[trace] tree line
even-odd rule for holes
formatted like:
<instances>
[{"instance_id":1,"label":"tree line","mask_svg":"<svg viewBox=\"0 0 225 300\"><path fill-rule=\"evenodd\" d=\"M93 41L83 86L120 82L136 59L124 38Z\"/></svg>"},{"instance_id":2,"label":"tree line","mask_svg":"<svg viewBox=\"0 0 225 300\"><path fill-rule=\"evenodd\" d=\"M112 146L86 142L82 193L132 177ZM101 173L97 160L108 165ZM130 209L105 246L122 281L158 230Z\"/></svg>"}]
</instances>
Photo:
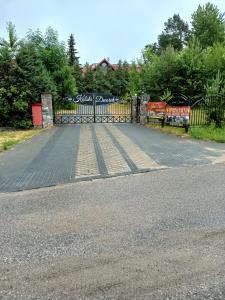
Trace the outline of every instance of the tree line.
<instances>
[{"instance_id":1,"label":"tree line","mask_svg":"<svg viewBox=\"0 0 225 300\"><path fill-rule=\"evenodd\" d=\"M59 40L57 31L50 27L43 33L39 30L34 31L30 30L23 39L18 39L15 27L11 22L7 24L8 39L0 39L0 126L5 124L17 127L31 127L31 104L40 101L40 93L47 92L52 93L55 106L63 101L65 97L79 93L96 92L109 93L127 99L136 94L147 93L154 100L166 100L175 94L183 94L196 100L201 95L221 94L225 96L225 27L224 14L219 11L218 7L210 3L199 5L197 9L192 15L190 24L180 18L179 14L175 14L164 23L164 30L158 37L157 42L145 46L139 59L133 61L131 65L124 61L119 61L116 70L99 66L95 70L86 62L83 73L73 33L69 37L67 45Z\"/></svg>"},{"instance_id":2,"label":"tree line","mask_svg":"<svg viewBox=\"0 0 225 300\"><path fill-rule=\"evenodd\" d=\"M11 23L7 23L8 40L0 39L0 126L3 125L26 128L31 126L31 107L32 103L39 102L41 93L46 92L51 92L55 103L69 94L76 93L77 89L76 82L73 72L73 68L69 64L67 52L64 44L58 40L58 33L49 26L44 34L39 30L34 31L30 30L24 39L19 40L17 36L15 26Z\"/></svg>"},{"instance_id":3,"label":"tree line","mask_svg":"<svg viewBox=\"0 0 225 300\"><path fill-rule=\"evenodd\" d=\"M84 67L87 71L83 74L76 47L75 39L73 33L69 37L67 45L59 40L57 31L50 27L43 34L40 30L32 31L31 29L23 39L18 39L15 26L10 21L7 25L8 39L0 39L0 126L5 126L3 125L25 128L32 126L31 115L31 111L32 103L39 102L41 93L48 92L52 94L53 98L53 104L56 108L59 104L65 103L64 99L68 96L74 95L78 93L99 92L113 94L121 97L126 95L128 91L129 75L127 62L119 61L117 71L112 71L109 67L106 71L97 66L95 73L87 62Z\"/></svg>"},{"instance_id":4,"label":"tree line","mask_svg":"<svg viewBox=\"0 0 225 300\"><path fill-rule=\"evenodd\" d=\"M199 5L197 9L192 15L191 22L191 26L186 22L177 14L170 18L164 23L165 27L163 31L158 37L158 41L152 44L146 45L143 51L142 60L142 71L140 75L141 79L141 85L148 94L150 94L152 99L168 99L171 95L178 94L184 94L192 99L196 99L205 95L220 94L225 95L225 28L224 13L220 13L219 9L214 5L208 2L204 5Z\"/></svg>"},{"instance_id":5,"label":"tree line","mask_svg":"<svg viewBox=\"0 0 225 300\"><path fill-rule=\"evenodd\" d=\"M191 17L191 24L182 19L179 14L175 14L164 23L164 30L158 36L157 42L146 45L142 51L140 59L134 60L128 69L126 62L120 62L120 67L118 71L113 71L109 70L105 75L100 68L94 71L87 65L88 72L83 76L84 88L82 91L91 91L95 90L103 92L110 92L122 97L129 97L133 95L145 93L149 95L153 101L166 100L170 99L174 94L183 94L194 101L201 97L208 95L220 94L225 96L225 24L224 13L221 13L216 5L209 2L204 5L199 5L196 11L194 11Z\"/></svg>"}]
</instances>

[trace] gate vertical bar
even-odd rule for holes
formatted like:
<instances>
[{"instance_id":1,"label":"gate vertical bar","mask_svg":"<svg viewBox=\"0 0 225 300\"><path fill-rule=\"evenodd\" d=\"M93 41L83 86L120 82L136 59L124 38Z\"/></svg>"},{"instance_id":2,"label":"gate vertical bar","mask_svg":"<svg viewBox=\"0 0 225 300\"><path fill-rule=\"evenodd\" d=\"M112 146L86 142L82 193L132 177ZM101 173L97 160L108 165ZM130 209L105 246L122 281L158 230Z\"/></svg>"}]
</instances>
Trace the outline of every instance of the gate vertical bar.
<instances>
[{"instance_id":1,"label":"gate vertical bar","mask_svg":"<svg viewBox=\"0 0 225 300\"><path fill-rule=\"evenodd\" d=\"M95 93L93 93L93 109L94 119L94 123L96 123L96 100Z\"/></svg>"},{"instance_id":2,"label":"gate vertical bar","mask_svg":"<svg viewBox=\"0 0 225 300\"><path fill-rule=\"evenodd\" d=\"M130 122L133 123L133 99L131 95L130 98Z\"/></svg>"}]
</instances>

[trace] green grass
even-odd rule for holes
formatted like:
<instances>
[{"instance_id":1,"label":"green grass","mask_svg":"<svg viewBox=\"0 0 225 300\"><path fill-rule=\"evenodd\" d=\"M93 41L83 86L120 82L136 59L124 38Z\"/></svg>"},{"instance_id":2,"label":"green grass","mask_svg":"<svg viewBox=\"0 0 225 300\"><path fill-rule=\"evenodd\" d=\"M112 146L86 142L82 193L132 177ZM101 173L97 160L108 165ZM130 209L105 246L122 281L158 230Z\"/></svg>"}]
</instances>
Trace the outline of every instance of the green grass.
<instances>
[{"instance_id":1,"label":"green grass","mask_svg":"<svg viewBox=\"0 0 225 300\"><path fill-rule=\"evenodd\" d=\"M188 135L189 134L185 133L185 129L181 127L166 126L162 127L161 126L160 124L149 124L145 126L153 128L160 130L162 132L176 135L177 136L183 137L188 136Z\"/></svg>"},{"instance_id":2,"label":"green grass","mask_svg":"<svg viewBox=\"0 0 225 300\"><path fill-rule=\"evenodd\" d=\"M225 127L221 128L217 128L214 126L210 126L208 127L194 127L190 129L190 134L193 138L205 140L209 140L221 143L225 143Z\"/></svg>"},{"instance_id":3,"label":"green grass","mask_svg":"<svg viewBox=\"0 0 225 300\"><path fill-rule=\"evenodd\" d=\"M18 141L14 140L6 140L8 141L4 141L2 144L2 145L3 150L8 150L9 149L14 145L18 143Z\"/></svg>"},{"instance_id":4,"label":"green grass","mask_svg":"<svg viewBox=\"0 0 225 300\"><path fill-rule=\"evenodd\" d=\"M13 146L26 140L38 134L45 129L30 129L28 130L8 130L0 131L0 151L9 149Z\"/></svg>"},{"instance_id":5,"label":"green grass","mask_svg":"<svg viewBox=\"0 0 225 300\"><path fill-rule=\"evenodd\" d=\"M185 133L185 132L184 128L169 126L161 127L161 125L155 124L149 124L145 126L149 127L154 128L161 131L162 132L177 135L175 136L186 137L192 137L197 139L208 140L214 141L220 143L225 143L225 127L221 128L217 128L213 125L208 127L192 127L190 128L188 133Z\"/></svg>"}]
</instances>

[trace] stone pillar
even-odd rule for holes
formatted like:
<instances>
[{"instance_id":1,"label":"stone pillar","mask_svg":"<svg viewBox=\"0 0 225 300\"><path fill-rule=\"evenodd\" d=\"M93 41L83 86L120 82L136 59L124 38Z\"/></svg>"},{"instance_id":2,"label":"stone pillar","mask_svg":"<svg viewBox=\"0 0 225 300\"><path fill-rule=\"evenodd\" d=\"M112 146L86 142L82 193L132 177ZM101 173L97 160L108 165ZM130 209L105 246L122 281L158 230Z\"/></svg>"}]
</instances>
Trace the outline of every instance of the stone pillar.
<instances>
[{"instance_id":1,"label":"stone pillar","mask_svg":"<svg viewBox=\"0 0 225 300\"><path fill-rule=\"evenodd\" d=\"M141 125L145 125L147 122L147 114L148 116L147 108L146 104L147 104L150 98L148 95L143 94L141 97L140 110L140 123Z\"/></svg>"},{"instance_id":2,"label":"stone pillar","mask_svg":"<svg viewBox=\"0 0 225 300\"><path fill-rule=\"evenodd\" d=\"M147 111L146 102L144 101L145 102L141 102L140 109L140 123L141 125L145 125L147 122Z\"/></svg>"},{"instance_id":3,"label":"stone pillar","mask_svg":"<svg viewBox=\"0 0 225 300\"><path fill-rule=\"evenodd\" d=\"M133 96L132 99L132 118L133 123L140 123L140 105L141 101L140 97L136 96Z\"/></svg>"},{"instance_id":4,"label":"stone pillar","mask_svg":"<svg viewBox=\"0 0 225 300\"><path fill-rule=\"evenodd\" d=\"M41 96L42 109L43 117L43 127L49 127L53 126L53 112L52 99L52 95L49 93L42 93Z\"/></svg>"},{"instance_id":5,"label":"stone pillar","mask_svg":"<svg viewBox=\"0 0 225 300\"><path fill-rule=\"evenodd\" d=\"M136 109L137 105L137 96L132 96L132 123L137 123Z\"/></svg>"}]
</instances>

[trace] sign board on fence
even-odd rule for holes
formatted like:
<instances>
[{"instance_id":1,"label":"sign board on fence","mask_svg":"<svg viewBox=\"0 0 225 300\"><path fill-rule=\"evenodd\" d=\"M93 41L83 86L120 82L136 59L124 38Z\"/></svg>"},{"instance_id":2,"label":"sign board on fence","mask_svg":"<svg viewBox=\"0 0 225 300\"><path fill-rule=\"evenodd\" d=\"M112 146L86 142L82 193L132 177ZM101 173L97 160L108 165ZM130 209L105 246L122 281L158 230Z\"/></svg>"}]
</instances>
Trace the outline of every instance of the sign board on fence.
<instances>
[{"instance_id":1,"label":"sign board on fence","mask_svg":"<svg viewBox=\"0 0 225 300\"><path fill-rule=\"evenodd\" d=\"M169 125L178 126L179 126L183 127L188 125L189 123L189 116L191 107L189 106L171 106L167 105L166 108L166 118L165 123Z\"/></svg>"},{"instance_id":2,"label":"sign board on fence","mask_svg":"<svg viewBox=\"0 0 225 300\"><path fill-rule=\"evenodd\" d=\"M160 116L166 113L166 104L167 106L166 102L149 102L147 103L147 107L148 115L151 116L156 116L154 117Z\"/></svg>"},{"instance_id":3,"label":"sign board on fence","mask_svg":"<svg viewBox=\"0 0 225 300\"><path fill-rule=\"evenodd\" d=\"M170 106L168 103L164 102L151 102L147 103L147 108L148 116L157 119L159 119L165 116L165 123L169 125L178 126L186 126L189 122L189 116L191 107L187 105L178 105L181 104L181 100L180 102L177 101L176 103L174 102L170 102Z\"/></svg>"},{"instance_id":4,"label":"sign board on fence","mask_svg":"<svg viewBox=\"0 0 225 300\"><path fill-rule=\"evenodd\" d=\"M184 117L185 116L189 116L190 111L191 107L189 106L171 106L167 105L165 111L166 109L166 115L169 116L180 116Z\"/></svg>"}]
</instances>

